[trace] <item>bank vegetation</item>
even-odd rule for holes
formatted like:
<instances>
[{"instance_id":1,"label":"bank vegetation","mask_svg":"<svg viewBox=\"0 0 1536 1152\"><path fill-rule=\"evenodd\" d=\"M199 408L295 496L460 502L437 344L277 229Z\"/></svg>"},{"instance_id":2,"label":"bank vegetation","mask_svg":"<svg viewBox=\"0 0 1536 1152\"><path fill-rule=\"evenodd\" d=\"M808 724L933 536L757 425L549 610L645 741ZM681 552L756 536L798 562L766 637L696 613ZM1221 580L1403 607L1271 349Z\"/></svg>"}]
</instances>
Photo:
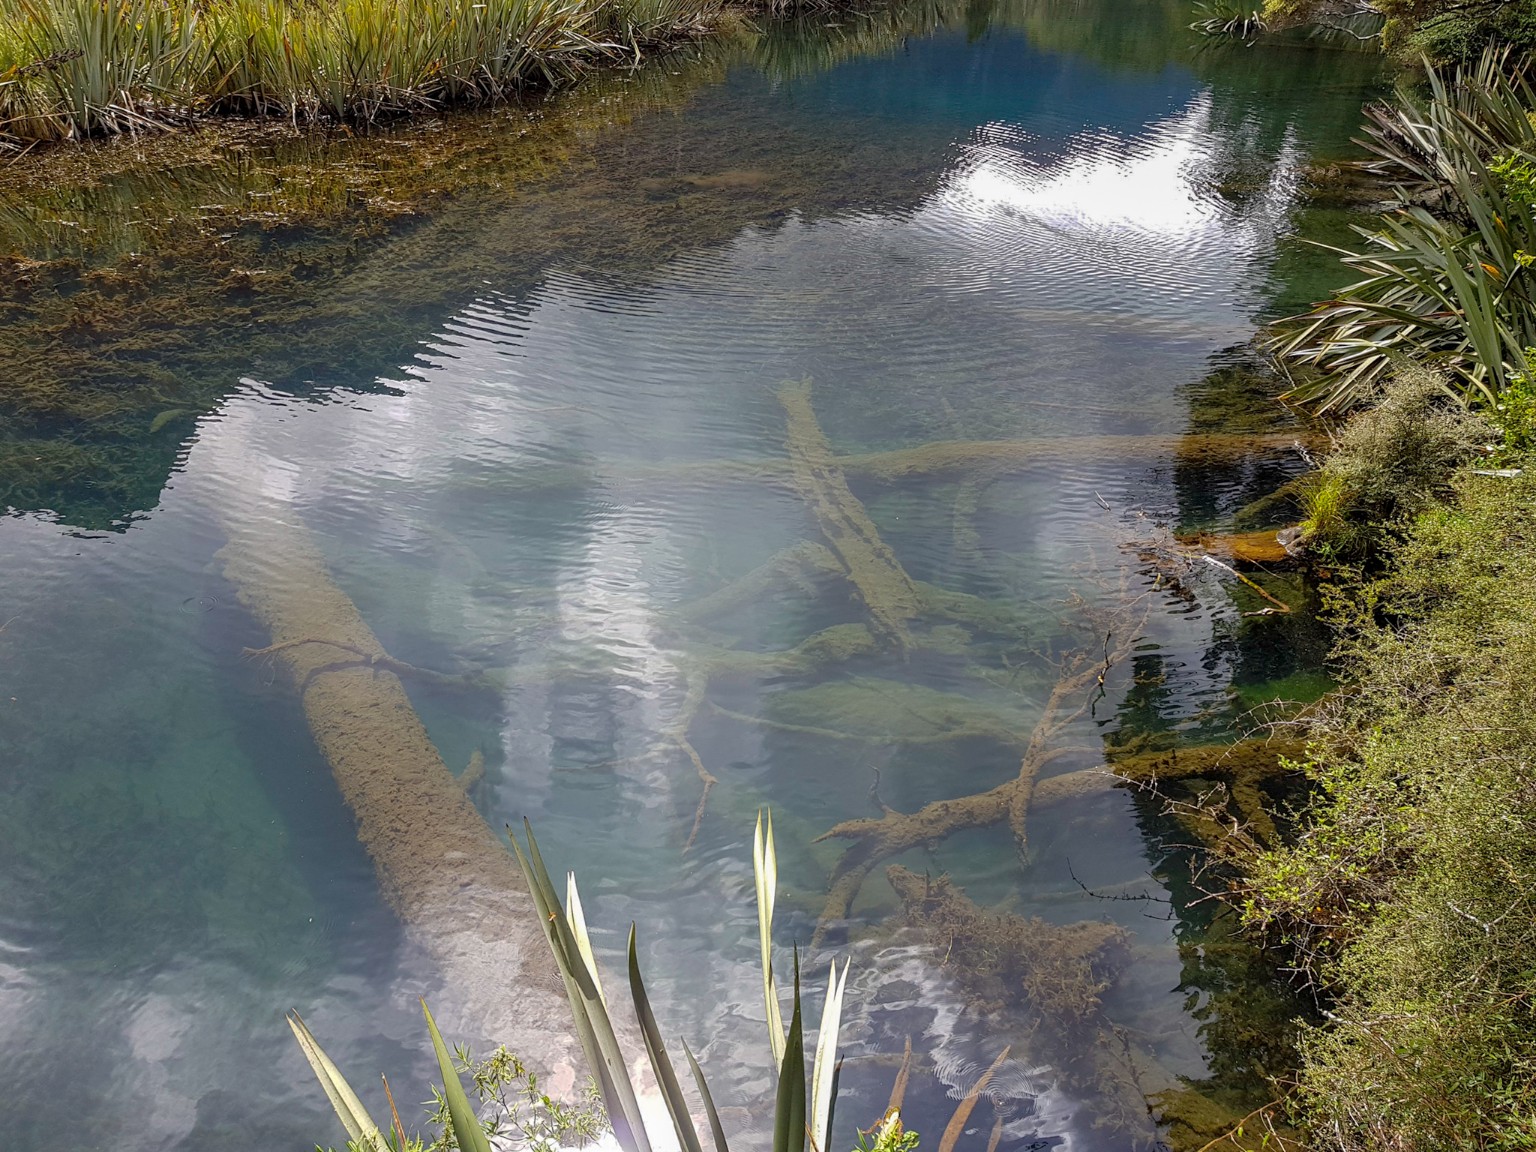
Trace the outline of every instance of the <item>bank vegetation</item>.
<instances>
[{"instance_id":1,"label":"bank vegetation","mask_svg":"<svg viewBox=\"0 0 1536 1152\"><path fill-rule=\"evenodd\" d=\"M1496 50L1369 113L1370 170L1390 189L1394 204L1341 259L1359 278L1308 315L1282 323L1275 348L1296 379L1296 394L1337 420L1333 452L1291 489L1309 552L1330 577L1340 688L1306 720L1307 752L1297 766L1306 786L1285 844L1241 849L1234 897L1250 927L1284 955L1320 1010L1320 1022L1304 1029L1300 1065L1285 1102L1308 1147L1336 1152L1509 1152L1536 1147L1536 648L1536 410L1530 377L1536 352L1535 97L1518 57Z\"/></svg>"},{"instance_id":2,"label":"bank vegetation","mask_svg":"<svg viewBox=\"0 0 1536 1152\"><path fill-rule=\"evenodd\" d=\"M728 8L725 0L139 0L0 0L0 148L156 129L208 114L255 115L304 122L368 123L385 116L498 101L526 91L563 84L596 64L634 61L647 51L701 35L747 9L782 13L820 7L829 0L751 0Z\"/></svg>"}]
</instances>

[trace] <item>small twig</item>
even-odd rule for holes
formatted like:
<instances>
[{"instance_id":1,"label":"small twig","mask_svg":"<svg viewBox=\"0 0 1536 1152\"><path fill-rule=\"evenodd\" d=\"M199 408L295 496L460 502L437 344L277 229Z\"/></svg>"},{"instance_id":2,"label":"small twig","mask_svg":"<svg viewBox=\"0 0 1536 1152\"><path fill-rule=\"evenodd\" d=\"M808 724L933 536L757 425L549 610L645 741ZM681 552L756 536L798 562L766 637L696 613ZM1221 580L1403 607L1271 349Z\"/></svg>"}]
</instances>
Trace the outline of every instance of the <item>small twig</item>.
<instances>
[{"instance_id":1,"label":"small twig","mask_svg":"<svg viewBox=\"0 0 1536 1152\"><path fill-rule=\"evenodd\" d=\"M1271 1108L1277 1107L1280 1103L1279 1099L1260 1106L1239 1120L1231 1129L1202 1146L1196 1152L1209 1152L1224 1141L1232 1140L1235 1135L1249 1120ZM1233 1146L1238 1147L1234 1141Z\"/></svg>"},{"instance_id":2,"label":"small twig","mask_svg":"<svg viewBox=\"0 0 1536 1152\"><path fill-rule=\"evenodd\" d=\"M1230 565L1206 553L1202 558L1206 562L1231 574L1274 606L1278 612L1290 614L1292 610L1290 606L1271 594L1260 585Z\"/></svg>"},{"instance_id":3,"label":"small twig","mask_svg":"<svg viewBox=\"0 0 1536 1152\"><path fill-rule=\"evenodd\" d=\"M1128 893L1112 894L1106 894L1094 891L1085 884L1075 873L1068 858L1067 862L1069 875L1074 882L1082 891L1096 899L1118 901L1126 901L1172 903L1167 899L1155 896L1148 892L1137 894Z\"/></svg>"},{"instance_id":4,"label":"small twig","mask_svg":"<svg viewBox=\"0 0 1536 1152\"><path fill-rule=\"evenodd\" d=\"M873 779L868 792L869 797L875 806L884 814L892 814L896 811L886 804L881 797L879 791L881 779L881 769L877 766L872 766Z\"/></svg>"}]
</instances>

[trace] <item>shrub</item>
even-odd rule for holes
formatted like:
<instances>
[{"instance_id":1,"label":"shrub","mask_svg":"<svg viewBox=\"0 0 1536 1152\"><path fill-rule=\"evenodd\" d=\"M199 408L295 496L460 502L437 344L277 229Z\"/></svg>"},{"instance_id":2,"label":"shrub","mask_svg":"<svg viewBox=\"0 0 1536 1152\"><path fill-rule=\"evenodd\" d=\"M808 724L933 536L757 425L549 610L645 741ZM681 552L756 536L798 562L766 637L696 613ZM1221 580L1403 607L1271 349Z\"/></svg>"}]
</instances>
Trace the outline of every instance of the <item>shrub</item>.
<instances>
[{"instance_id":1,"label":"shrub","mask_svg":"<svg viewBox=\"0 0 1536 1152\"><path fill-rule=\"evenodd\" d=\"M1396 373L1382 391L1375 406L1361 410L1346 423L1319 471L1300 486L1303 538L1313 550L1332 560L1365 559L1378 547L1385 532L1416 515L1448 490L1452 475L1494 435L1493 429L1450 397L1444 379L1413 362L1400 362Z\"/></svg>"},{"instance_id":2,"label":"shrub","mask_svg":"<svg viewBox=\"0 0 1536 1152\"><path fill-rule=\"evenodd\" d=\"M1353 686L1335 696L1313 727L1314 754L1308 767L1319 796L1294 845L1260 855L1250 872L1246 918L1290 947L1328 1007L1328 1023L1305 1034L1296 1102L1316 1148L1341 1152L1443 1152L1448 1149L1500 1151L1536 1147L1536 774L1530 751L1536 740L1530 685L1536 680L1536 478L1462 475L1449 502L1427 508L1396 552L1388 574L1360 590L1342 657Z\"/></svg>"}]
</instances>

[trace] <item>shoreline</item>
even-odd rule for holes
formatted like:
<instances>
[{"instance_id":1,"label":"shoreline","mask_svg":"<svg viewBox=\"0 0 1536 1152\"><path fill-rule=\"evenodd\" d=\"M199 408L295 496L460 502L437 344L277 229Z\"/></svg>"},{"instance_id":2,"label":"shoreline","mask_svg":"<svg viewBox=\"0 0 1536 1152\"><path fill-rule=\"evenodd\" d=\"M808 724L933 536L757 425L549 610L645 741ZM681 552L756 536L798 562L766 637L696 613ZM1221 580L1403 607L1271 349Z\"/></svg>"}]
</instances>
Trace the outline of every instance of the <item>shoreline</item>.
<instances>
[{"instance_id":1,"label":"shoreline","mask_svg":"<svg viewBox=\"0 0 1536 1152\"><path fill-rule=\"evenodd\" d=\"M38 149L125 137L136 138L211 124L244 122L363 131L455 111L523 105L565 91L596 74L638 66L693 44L728 38L760 21L872 12L879 4L860 0L584 0L534 15L508 0L439 9L415 0L362 0L357 12L293 6L286 0L172 0L165 4L131 0L96 15L100 27L72 26L52 8L0 0L0 157L13 161ZM92 34L115 46L97 54Z\"/></svg>"}]
</instances>

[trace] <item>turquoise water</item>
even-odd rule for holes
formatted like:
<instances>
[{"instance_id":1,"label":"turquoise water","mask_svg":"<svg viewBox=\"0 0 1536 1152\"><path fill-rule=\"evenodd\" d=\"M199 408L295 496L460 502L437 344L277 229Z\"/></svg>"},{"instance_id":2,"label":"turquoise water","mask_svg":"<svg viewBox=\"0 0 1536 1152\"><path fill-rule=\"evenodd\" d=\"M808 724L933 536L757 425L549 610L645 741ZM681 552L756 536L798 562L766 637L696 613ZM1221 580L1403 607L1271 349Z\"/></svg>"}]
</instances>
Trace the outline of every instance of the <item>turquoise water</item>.
<instances>
[{"instance_id":1,"label":"turquoise water","mask_svg":"<svg viewBox=\"0 0 1536 1152\"><path fill-rule=\"evenodd\" d=\"M470 689L407 679L411 699L450 768L486 761L472 797L491 826L530 816L553 865L575 868L609 961L636 920L659 1015L704 1055L720 1096L749 1111L765 1086L750 871L752 814L773 806L783 866L779 945L809 945L838 848L810 841L840 821L900 809L987 790L1018 773L1019 740L1041 716L1059 658L1103 640L1083 612L1108 613L1136 642L1057 741L1082 749L1050 765L1052 774L1100 764L1103 742L1154 728L1210 737L1234 724L1232 686L1294 673L1294 634L1241 616L1255 605L1203 575L1169 590L1136 549L1175 527L1215 527L1300 465L1280 443L1213 464L1201 434L1285 422L1231 381L1256 324L1321 292L1331 273L1296 253L1296 232L1333 226L1305 210L1300 165L1340 154L1377 79L1369 58L1308 43L1221 54L1197 53L1179 5L1104 2L971 7L859 48L846 25L662 66L683 90L630 112L616 89L613 118L530 178L446 198L351 245L317 296L262 325L241 298L143 335L142 361L164 375L163 419L110 436L13 408L10 447L65 444L91 452L87 467L10 491L0 527L0 1084L0 1132L7 1150L301 1148L340 1138L280 1017L297 1006L360 1086L382 1070L414 1102L430 1077L413 996L453 1001L389 907L281 666L240 656L269 642L217 558L231 524L301 524L391 656L428 670L483 674ZM900 912L881 865L812 957L854 956L839 1141L879 1116L906 1037L920 1060L907 1118L932 1139L980 1071L1013 1044L965 1140L980 1148L1000 1115L1002 1148L1137 1148L1154 1138L1062 1072L1062 1045L1021 1002L980 1003ZM916 872L948 873L978 904L1059 924L1114 919L1132 934L1129 958L1102 998L1150 1091L1207 1075L1213 1057L1149 811L1115 790L1038 812L1023 862L1005 825L962 832L900 858ZM780 579L706 620L689 608L823 529L789 478L781 381L805 379L831 450L845 456L947 442L1048 441L1043 457L883 479L849 466L849 488L909 576L986 605L989 625L925 615L911 625L920 642L805 671L725 669L721 651L772 652L870 615L844 580ZM273 264L324 248L328 224L253 233ZM475 165L519 147L505 115L465 121ZM686 853L702 785L669 733L679 723L717 783ZM45 229L10 241L34 257L77 256ZM7 324L48 307L47 287L11 293ZM139 184L88 207L105 223ZM137 233L103 265L156 243ZM72 383L110 392L112 375Z\"/></svg>"}]
</instances>

